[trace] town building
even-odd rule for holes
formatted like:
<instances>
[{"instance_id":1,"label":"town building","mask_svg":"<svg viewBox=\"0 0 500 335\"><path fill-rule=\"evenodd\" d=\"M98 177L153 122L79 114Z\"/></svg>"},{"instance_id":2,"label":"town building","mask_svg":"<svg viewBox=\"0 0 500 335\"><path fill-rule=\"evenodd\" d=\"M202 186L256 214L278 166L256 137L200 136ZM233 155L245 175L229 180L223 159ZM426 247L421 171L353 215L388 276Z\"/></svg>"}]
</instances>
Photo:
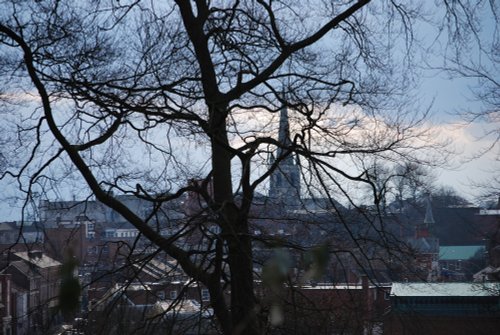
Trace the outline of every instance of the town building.
<instances>
[{"instance_id":1,"label":"town building","mask_svg":"<svg viewBox=\"0 0 500 335\"><path fill-rule=\"evenodd\" d=\"M2 269L1 273L3 277L2 288L8 291L9 299L2 293L3 301L10 301L10 310L5 309L5 318L11 320L10 328L13 335L46 334L62 321L57 308L59 292L61 281L61 263L49 257L40 251L30 250L32 251L8 253L2 254Z\"/></svg>"},{"instance_id":2,"label":"town building","mask_svg":"<svg viewBox=\"0 0 500 335\"><path fill-rule=\"evenodd\" d=\"M89 307L89 317L92 321L92 327L96 332L102 332L126 334L178 333L183 334L217 334L216 325L213 321L213 312L208 303L207 290L190 281L177 281L145 282L133 279L133 281L113 284L99 300L93 302Z\"/></svg>"},{"instance_id":3,"label":"town building","mask_svg":"<svg viewBox=\"0 0 500 335\"><path fill-rule=\"evenodd\" d=\"M439 261L439 239L432 232L435 224L430 195L428 195L426 199L426 210L424 219L416 224L415 236L408 239L409 246L413 249L415 261L415 265L412 273L409 273L409 277L415 280L423 280L431 282L436 281L440 276L438 259Z\"/></svg>"},{"instance_id":4,"label":"town building","mask_svg":"<svg viewBox=\"0 0 500 335\"><path fill-rule=\"evenodd\" d=\"M384 321L384 334L391 335L422 334L436 335L447 334L495 334L500 328L500 288L499 283L393 283L390 294L391 308Z\"/></svg>"},{"instance_id":5,"label":"town building","mask_svg":"<svg viewBox=\"0 0 500 335\"><path fill-rule=\"evenodd\" d=\"M441 279L445 281L471 281L473 275L482 269L486 263L486 250L484 245L477 245L475 246L441 246L439 250L439 266L441 274Z\"/></svg>"},{"instance_id":6,"label":"town building","mask_svg":"<svg viewBox=\"0 0 500 335\"><path fill-rule=\"evenodd\" d=\"M286 299L283 299L283 308L286 312L285 319L281 328L286 333L315 334L381 334L384 314L389 307L389 302L390 283L371 282L368 276L362 276L356 284L346 283L320 283L313 285L300 286L288 291Z\"/></svg>"},{"instance_id":7,"label":"town building","mask_svg":"<svg viewBox=\"0 0 500 335\"><path fill-rule=\"evenodd\" d=\"M292 146L288 111L285 105L280 111L278 148L269 161L274 172L270 175L269 196L256 194L249 217L250 233L254 238L255 281L259 296L271 318L282 317L282 323L269 332L293 330L305 333L329 333L400 334L412 319L432 320L440 330L445 320L453 320L459 304L465 314L470 305L478 320L489 320L496 312L498 291L490 291L490 295L475 295L459 286L435 286L435 290L445 292L432 295L422 283L396 284L389 295L391 281L402 280L435 282L440 280L453 281L468 279L473 273L465 271L467 262L485 250L493 256L498 248L498 234L492 234L494 227L498 227L498 211L479 212L477 208L441 208L436 221L430 197L425 198L424 212L417 211L403 220L402 213L380 212L371 206L346 209L331 197L307 199L301 196L301 171L298 156L289 150ZM210 333L212 324L203 318L212 317L209 290L187 277L176 262L161 252L133 226L117 213L96 200L90 199L86 201L41 201L40 206L40 221L24 226L17 223L0 223L0 242L6 246L5 250L20 251L12 254L0 276L0 287L12 293L0 296L1 328L14 334L40 333L47 330L60 319L57 312L57 290L61 277L58 271L64 261L70 259L79 265L79 277L82 288L81 313L90 320L90 332L137 333L143 330L144 322L157 330L174 332L172 315L177 315L176 320L203 320L203 332ZM130 195L116 195L118 199L165 237L178 236L176 243L193 254L192 258L211 266L209 252L222 233L210 207L213 186L210 178L190 180L187 195L167 207ZM270 291L263 277L264 267L278 258L286 269L277 294ZM499 264L476 274L483 281L494 280ZM470 240L477 241L489 235L490 244L486 249L479 244L465 245ZM429 319L428 310L445 310L442 319ZM473 236L456 236L449 231L475 232ZM482 303L492 312L475 314ZM38 244L44 247L44 254L31 247ZM17 243L26 249L6 248ZM194 323L188 322L188 331ZM238 193L236 203L242 199Z\"/></svg>"}]
</instances>

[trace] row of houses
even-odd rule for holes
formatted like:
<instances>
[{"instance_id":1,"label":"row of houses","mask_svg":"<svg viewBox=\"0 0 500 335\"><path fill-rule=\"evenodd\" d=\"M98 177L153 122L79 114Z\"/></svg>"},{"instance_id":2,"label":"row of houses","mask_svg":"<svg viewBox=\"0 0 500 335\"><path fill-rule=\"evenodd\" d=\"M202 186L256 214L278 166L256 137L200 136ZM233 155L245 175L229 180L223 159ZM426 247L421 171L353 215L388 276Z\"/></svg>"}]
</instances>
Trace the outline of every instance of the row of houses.
<instances>
[{"instance_id":1,"label":"row of houses","mask_svg":"<svg viewBox=\"0 0 500 335\"><path fill-rule=\"evenodd\" d=\"M281 298L273 301L273 293L261 294L269 299L266 303L278 309L284 315L279 327L280 332L309 333L312 329L325 334L345 333L396 334L442 334L446 333L463 334L491 334L500 324L500 283L371 283L368 277L363 277L361 283L340 285L326 284L306 285L281 291ZM192 334L218 334L217 326L213 321L213 312L210 307L208 291L178 274L177 280L168 281L165 273L173 270L155 262L149 262L146 269L132 282L115 283L100 294L91 290L99 290L99 284L87 288L94 298L87 308L85 331L131 334L158 332ZM62 318L56 309L61 279L60 272L62 264L40 253L14 252L11 260L0 276L2 334L55 334ZM459 333L456 327L457 323L461 325Z\"/></svg>"},{"instance_id":2,"label":"row of houses","mask_svg":"<svg viewBox=\"0 0 500 335\"><path fill-rule=\"evenodd\" d=\"M431 201L427 199L420 216L404 218L396 213L385 213L382 220L361 209L349 210L328 201L297 199L286 206L276 206L276 199L257 196L251 214L250 230L254 238L256 286L270 325L269 334L313 331L326 334L345 333L406 333L406 323L428 307L429 301L445 311L451 306L489 305L491 313L480 316L489 319L498 317L498 291L486 290L490 295L465 297L450 304L449 298L459 294L450 282L476 279L480 283L494 280L500 266L494 252L500 244L492 227L498 226L498 216L494 213L477 211L477 218L487 218L487 224L476 226L483 236L489 236L488 244L458 245L443 245L433 213ZM87 201L45 201L40 204L40 220L32 223L0 223L0 237L4 266L0 273L8 278L18 274L23 263L23 279L6 282L10 305L5 310L5 333L20 334L43 334L57 331L59 325L69 320L58 308L63 269L66 264L79 264L72 275L78 279L80 293L79 310L74 315L86 321L85 329L92 333L100 330L111 333L153 333L160 331L179 333L208 334L220 332L213 318L208 290L185 275L175 260L164 254L119 215L95 200ZM205 252L221 233L211 221L205 204L192 193L167 207L151 207L151 203L129 196L116 196L146 221L162 236L175 236L176 242L209 266L211 260ZM315 251L315 246L326 245L328 254L336 255L326 261L319 276L306 281L300 279L308 276L307 257L312 256L291 248L282 247L279 251L286 259L289 281L271 288L262 279L263 268L277 251L271 246L288 244ZM433 296L424 290L420 299L404 298L414 296L409 288L415 280L433 282L441 287L451 286L441 295ZM274 178L282 196L288 194L282 178ZM19 285L32 279L33 285ZM80 320L74 327L82 327ZM483 241L477 236L472 241ZM42 295L41 286L47 292ZM398 308L407 305L413 308Z\"/></svg>"}]
</instances>

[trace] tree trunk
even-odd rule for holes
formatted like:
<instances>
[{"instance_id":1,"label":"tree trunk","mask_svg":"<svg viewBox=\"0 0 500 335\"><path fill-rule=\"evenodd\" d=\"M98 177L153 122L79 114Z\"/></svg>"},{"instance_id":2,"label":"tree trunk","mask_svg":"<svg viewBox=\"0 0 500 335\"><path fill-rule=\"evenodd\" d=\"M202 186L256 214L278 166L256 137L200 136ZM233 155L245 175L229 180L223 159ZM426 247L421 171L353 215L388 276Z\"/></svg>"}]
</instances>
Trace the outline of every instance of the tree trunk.
<instances>
[{"instance_id":1,"label":"tree trunk","mask_svg":"<svg viewBox=\"0 0 500 335\"><path fill-rule=\"evenodd\" d=\"M248 230L247 214L241 212L234 202L234 198L232 189L231 162L232 155L229 148L226 125L226 106L211 107L210 114L212 157L212 167L214 198L215 204L219 211L219 223L221 227L223 239L227 243L228 259L231 282L231 334L252 335L262 334L256 316L256 301L253 286L253 269L251 240Z\"/></svg>"},{"instance_id":2,"label":"tree trunk","mask_svg":"<svg viewBox=\"0 0 500 335\"><path fill-rule=\"evenodd\" d=\"M237 233L228 238L228 255L231 278L231 308L233 323L233 334L261 334L259 324L257 318L257 306L254 292L252 252L251 241L248 232L248 226L246 218L235 221L234 230Z\"/></svg>"}]
</instances>

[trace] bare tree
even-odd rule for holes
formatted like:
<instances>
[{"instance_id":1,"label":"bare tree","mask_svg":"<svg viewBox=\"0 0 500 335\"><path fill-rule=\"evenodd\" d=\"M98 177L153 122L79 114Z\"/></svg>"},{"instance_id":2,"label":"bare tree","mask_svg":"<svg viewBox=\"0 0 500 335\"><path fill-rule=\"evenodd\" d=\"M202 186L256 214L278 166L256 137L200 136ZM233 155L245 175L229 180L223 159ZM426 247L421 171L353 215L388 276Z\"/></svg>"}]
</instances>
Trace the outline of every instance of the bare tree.
<instances>
[{"instance_id":1,"label":"bare tree","mask_svg":"<svg viewBox=\"0 0 500 335\"><path fill-rule=\"evenodd\" d=\"M409 104L406 93L413 83L412 55L417 45L413 25L420 16L418 4L389 1L244 1L224 2L179 0L162 2L122 1L90 1L77 4L71 1L1 2L0 29L2 76L6 91L33 96L33 110L23 112L19 129L21 145L29 152L20 169L8 174L17 180L29 198L36 192L54 194L53 180L75 181L77 187L112 209L138 229L142 237L177 261L188 276L203 284L210 291L210 301L222 332L226 334L260 334L266 322L265 311L255 293L253 241L260 238L251 232L249 219L257 193L284 161L293 156L303 168L301 177L311 194L324 196L338 213L333 194L356 206L349 191L352 184L374 184L366 167L355 163L373 155L391 162L417 158L423 163L436 161L417 153L422 149L439 147L424 127L426 112L418 113L417 104ZM185 198L188 194L195 195L198 205L177 222L173 233L163 237L155 220L166 204ZM290 110L290 141L281 142L276 137L277 114L284 106ZM116 195L132 195L151 204L148 213L137 213ZM182 244L195 232L199 238L199 247ZM354 236L352 243L367 257ZM272 153L276 157L270 165L265 164ZM29 133L32 141L23 143Z\"/></svg>"},{"instance_id":2,"label":"bare tree","mask_svg":"<svg viewBox=\"0 0 500 335\"><path fill-rule=\"evenodd\" d=\"M482 132L476 134L478 141L485 140L486 145L468 159L473 160L485 155L491 154L494 160L490 169L493 176L490 180L484 181L472 180L471 186L483 192L482 200L489 201L497 199L500 188L500 181L494 172L498 169L500 134L500 96L499 67L500 61L499 34L499 6L497 2L477 0L466 3L458 1L446 1L443 20L439 27L443 34L446 48L440 51L445 57L439 58L438 63L431 66L444 72L452 79L463 79L470 83L470 99L476 103L473 107L456 111L467 124L481 124Z\"/></svg>"}]
</instances>

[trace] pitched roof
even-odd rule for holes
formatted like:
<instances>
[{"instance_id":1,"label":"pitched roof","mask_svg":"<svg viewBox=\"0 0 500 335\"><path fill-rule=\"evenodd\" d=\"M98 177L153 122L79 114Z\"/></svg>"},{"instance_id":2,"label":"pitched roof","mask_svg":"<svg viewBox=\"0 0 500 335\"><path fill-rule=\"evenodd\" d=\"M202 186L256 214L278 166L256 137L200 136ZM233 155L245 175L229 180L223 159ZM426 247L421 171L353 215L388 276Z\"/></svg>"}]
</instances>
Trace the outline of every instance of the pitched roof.
<instances>
[{"instance_id":1,"label":"pitched roof","mask_svg":"<svg viewBox=\"0 0 500 335\"><path fill-rule=\"evenodd\" d=\"M17 270L28 277L33 276L31 275L35 274L34 269L31 268L30 265L25 262L20 260L21 261L14 261L9 263L9 266L16 268Z\"/></svg>"},{"instance_id":2,"label":"pitched roof","mask_svg":"<svg viewBox=\"0 0 500 335\"><path fill-rule=\"evenodd\" d=\"M122 301L129 305L136 306L151 306L157 302L158 298L154 292L152 292L150 285L141 283L126 283L120 284L116 283L113 287L111 287L95 305L97 309L101 309L110 304L115 299L122 299ZM110 306L114 306L112 303Z\"/></svg>"},{"instance_id":3,"label":"pitched roof","mask_svg":"<svg viewBox=\"0 0 500 335\"><path fill-rule=\"evenodd\" d=\"M46 268L50 267L59 266L63 264L51 258L44 254L40 253L39 257L30 257L29 252L17 252L13 254L23 260L34 265L35 265L40 268Z\"/></svg>"},{"instance_id":4,"label":"pitched roof","mask_svg":"<svg viewBox=\"0 0 500 335\"><path fill-rule=\"evenodd\" d=\"M133 265L137 270L141 271L150 276L154 278L158 281L167 280L172 280L173 277L177 277L185 275L180 268L175 261L171 261L165 260L166 261L161 261L157 259L152 259L145 263L134 263Z\"/></svg>"},{"instance_id":5,"label":"pitched roof","mask_svg":"<svg viewBox=\"0 0 500 335\"><path fill-rule=\"evenodd\" d=\"M209 317L213 316L213 310L210 308L203 308L196 300L188 299L183 299L179 300L166 300L157 302L153 307L151 312L152 316L156 316L162 314L168 317L174 315L178 318L187 317L194 315L200 315L204 317Z\"/></svg>"},{"instance_id":6,"label":"pitched roof","mask_svg":"<svg viewBox=\"0 0 500 335\"><path fill-rule=\"evenodd\" d=\"M438 253L439 251L439 239L431 236L432 237L428 237L412 238L408 239L408 244L419 253Z\"/></svg>"}]
</instances>

